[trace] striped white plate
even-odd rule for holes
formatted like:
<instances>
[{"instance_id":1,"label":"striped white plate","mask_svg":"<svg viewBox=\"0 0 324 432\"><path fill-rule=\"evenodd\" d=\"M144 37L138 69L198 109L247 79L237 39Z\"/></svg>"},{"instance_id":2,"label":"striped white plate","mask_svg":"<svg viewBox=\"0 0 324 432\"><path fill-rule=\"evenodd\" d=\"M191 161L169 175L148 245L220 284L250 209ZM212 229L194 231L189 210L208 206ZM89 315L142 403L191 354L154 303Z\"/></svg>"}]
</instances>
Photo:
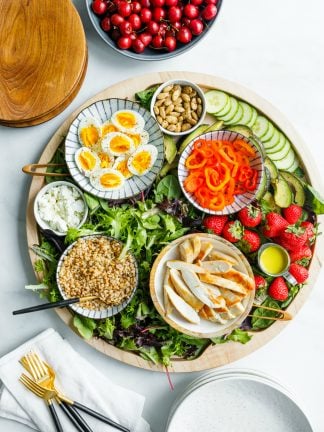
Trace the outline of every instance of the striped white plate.
<instances>
[{"instance_id":1,"label":"striped white plate","mask_svg":"<svg viewBox=\"0 0 324 432\"><path fill-rule=\"evenodd\" d=\"M122 303L116 306L107 307L106 309L97 310L84 308L80 306L80 303L75 303L68 306L77 313L88 318L98 319L102 319L109 318L115 315L120 312L129 304L133 297L136 291L138 283L138 271L137 262L134 257L134 262L136 266L136 282L133 290L129 298L128 298ZM59 260L56 271L56 279L57 285L62 297L64 300L69 298L64 291L61 286L59 282L59 275L64 260L74 246L77 241L75 241L64 251ZM97 237L102 237L102 235L91 235L82 237L84 239L89 239ZM122 242L121 242L115 238L104 236L109 239L119 242L123 246Z\"/></svg>"},{"instance_id":2,"label":"striped white plate","mask_svg":"<svg viewBox=\"0 0 324 432\"><path fill-rule=\"evenodd\" d=\"M245 207L253 201L265 175L263 164L263 158L258 148L244 136L239 133L225 130L226 131L216 131L207 133L195 138L184 150L181 155L178 168L178 175L180 184L183 192L187 199L198 209L206 213L220 215L226 215L238 212L240 210ZM250 166L258 171L258 177L256 191L249 191L244 194L236 195L233 204L226 206L222 211L217 211L202 207L197 201L194 195L186 191L183 184L188 175L188 170L185 166L185 161L191 153L195 142L198 139L215 140L226 140L232 142L237 139L242 139L255 149L256 153L256 157L250 161Z\"/></svg>"},{"instance_id":3,"label":"striped white plate","mask_svg":"<svg viewBox=\"0 0 324 432\"><path fill-rule=\"evenodd\" d=\"M71 125L68 132L65 143L65 157L67 165L71 175L76 183L85 191L100 198L111 200L119 200L134 197L151 186L162 167L164 156L164 149L163 136L158 124L150 112L143 108L135 102L123 99L112 98L98 101L89 106L79 113ZM81 146L78 137L78 128L81 121L89 116L98 119L99 123L103 123L111 118L112 114L117 111L124 110L133 110L139 113L145 119L145 125L144 129L149 133L149 140L148 144L154 145L158 151L158 156L151 170L146 174L142 176L135 176L125 181L124 185L121 189L113 191L99 191L90 184L89 178L85 177L79 170L75 162L75 153Z\"/></svg>"}]
</instances>

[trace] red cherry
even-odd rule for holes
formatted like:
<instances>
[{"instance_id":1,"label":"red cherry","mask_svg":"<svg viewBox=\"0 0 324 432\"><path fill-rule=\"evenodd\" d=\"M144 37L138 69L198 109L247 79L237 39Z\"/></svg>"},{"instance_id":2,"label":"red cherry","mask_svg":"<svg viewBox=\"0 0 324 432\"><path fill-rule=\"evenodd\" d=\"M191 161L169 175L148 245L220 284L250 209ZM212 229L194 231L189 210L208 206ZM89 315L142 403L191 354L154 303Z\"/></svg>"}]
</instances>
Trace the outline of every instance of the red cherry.
<instances>
[{"instance_id":1,"label":"red cherry","mask_svg":"<svg viewBox=\"0 0 324 432\"><path fill-rule=\"evenodd\" d=\"M130 22L126 21L124 21L124 22L120 24L119 28L122 35L127 36L125 35L129 35L133 32L133 28Z\"/></svg>"},{"instance_id":2,"label":"red cherry","mask_svg":"<svg viewBox=\"0 0 324 432\"><path fill-rule=\"evenodd\" d=\"M152 40L152 46L155 48L161 48L163 45L163 39L161 35L155 35Z\"/></svg>"},{"instance_id":3,"label":"red cherry","mask_svg":"<svg viewBox=\"0 0 324 432\"><path fill-rule=\"evenodd\" d=\"M203 2L205 0L191 0L191 4L195 6L200 6ZM206 3L206 0L205 1Z\"/></svg>"},{"instance_id":4,"label":"red cherry","mask_svg":"<svg viewBox=\"0 0 324 432\"><path fill-rule=\"evenodd\" d=\"M195 19L193 20L192 20L189 26L190 30L191 30L192 34L196 36L202 33L204 27L203 22L199 19Z\"/></svg>"},{"instance_id":5,"label":"red cherry","mask_svg":"<svg viewBox=\"0 0 324 432\"><path fill-rule=\"evenodd\" d=\"M180 42L185 44L190 42L192 38L192 34L188 27L183 27L178 31L177 36L177 38Z\"/></svg>"},{"instance_id":6,"label":"red cherry","mask_svg":"<svg viewBox=\"0 0 324 432\"><path fill-rule=\"evenodd\" d=\"M117 11L117 4L109 0L106 2L107 6L107 12L108 14L112 14Z\"/></svg>"},{"instance_id":7,"label":"red cherry","mask_svg":"<svg viewBox=\"0 0 324 432\"><path fill-rule=\"evenodd\" d=\"M131 4L133 13L138 14L139 14L142 8L142 6L140 2L136 1L132 3Z\"/></svg>"},{"instance_id":8,"label":"red cherry","mask_svg":"<svg viewBox=\"0 0 324 432\"><path fill-rule=\"evenodd\" d=\"M132 43L132 49L137 53L141 53L145 50L145 46L143 42L139 39L137 37Z\"/></svg>"},{"instance_id":9,"label":"red cherry","mask_svg":"<svg viewBox=\"0 0 324 432\"><path fill-rule=\"evenodd\" d=\"M208 21L213 19L216 15L217 13L217 9L215 5L213 4L208 4L202 12L201 14L202 18Z\"/></svg>"},{"instance_id":10,"label":"red cherry","mask_svg":"<svg viewBox=\"0 0 324 432\"><path fill-rule=\"evenodd\" d=\"M182 26L184 26L189 27L191 22L191 19L190 19L186 17L182 18L182 22L181 20Z\"/></svg>"},{"instance_id":11,"label":"red cherry","mask_svg":"<svg viewBox=\"0 0 324 432\"><path fill-rule=\"evenodd\" d=\"M182 13L180 7L176 6L172 6L171 8L170 6L168 13L168 17L171 23L173 23L178 21L181 19Z\"/></svg>"},{"instance_id":12,"label":"red cherry","mask_svg":"<svg viewBox=\"0 0 324 432\"><path fill-rule=\"evenodd\" d=\"M151 4L155 7L163 7L165 3L165 0L151 0Z\"/></svg>"},{"instance_id":13,"label":"red cherry","mask_svg":"<svg viewBox=\"0 0 324 432\"><path fill-rule=\"evenodd\" d=\"M132 41L130 37L128 36L123 36L118 39L117 44L120 49L129 49L131 47L132 43Z\"/></svg>"},{"instance_id":14,"label":"red cherry","mask_svg":"<svg viewBox=\"0 0 324 432\"><path fill-rule=\"evenodd\" d=\"M125 21L123 17L121 15L117 14L113 14L111 17L111 24L118 27Z\"/></svg>"},{"instance_id":15,"label":"red cherry","mask_svg":"<svg viewBox=\"0 0 324 432\"><path fill-rule=\"evenodd\" d=\"M146 32L141 33L138 37L138 39L140 39L143 43L145 46L145 47L149 45L151 43L152 39L152 35Z\"/></svg>"},{"instance_id":16,"label":"red cherry","mask_svg":"<svg viewBox=\"0 0 324 432\"><path fill-rule=\"evenodd\" d=\"M184 15L188 17L190 19L194 19L198 17L199 15L199 11L197 7L191 4L187 4L186 6L185 4L183 11Z\"/></svg>"},{"instance_id":17,"label":"red cherry","mask_svg":"<svg viewBox=\"0 0 324 432\"><path fill-rule=\"evenodd\" d=\"M165 38L170 37L174 37L176 32L174 28L169 28L171 29L166 30L165 34Z\"/></svg>"},{"instance_id":18,"label":"red cherry","mask_svg":"<svg viewBox=\"0 0 324 432\"><path fill-rule=\"evenodd\" d=\"M166 32L168 28L168 24L164 22L162 22L159 26L159 34L164 38L166 34Z\"/></svg>"},{"instance_id":19,"label":"red cherry","mask_svg":"<svg viewBox=\"0 0 324 432\"><path fill-rule=\"evenodd\" d=\"M109 32L111 29L111 21L109 17L107 15L106 17L102 19L100 24L102 29L106 32Z\"/></svg>"},{"instance_id":20,"label":"red cherry","mask_svg":"<svg viewBox=\"0 0 324 432\"><path fill-rule=\"evenodd\" d=\"M164 45L170 53L176 49L177 41L176 43L176 38L172 36L167 36L164 42Z\"/></svg>"},{"instance_id":21,"label":"red cherry","mask_svg":"<svg viewBox=\"0 0 324 432\"><path fill-rule=\"evenodd\" d=\"M158 34L160 27L158 23L154 21L149 21L147 25L147 32L152 35Z\"/></svg>"},{"instance_id":22,"label":"red cherry","mask_svg":"<svg viewBox=\"0 0 324 432\"><path fill-rule=\"evenodd\" d=\"M219 0L204 0L205 4L212 4L217 5L218 1Z\"/></svg>"},{"instance_id":23,"label":"red cherry","mask_svg":"<svg viewBox=\"0 0 324 432\"><path fill-rule=\"evenodd\" d=\"M140 0L140 1L142 8L150 8L151 6L150 0Z\"/></svg>"},{"instance_id":24,"label":"red cherry","mask_svg":"<svg viewBox=\"0 0 324 432\"><path fill-rule=\"evenodd\" d=\"M152 16L154 20L158 22L162 20L166 17L166 13L165 9L164 9L160 7L157 7L153 9Z\"/></svg>"},{"instance_id":25,"label":"red cherry","mask_svg":"<svg viewBox=\"0 0 324 432\"><path fill-rule=\"evenodd\" d=\"M140 29L142 24L139 15L138 15L134 13L130 15L128 19L129 22L132 26L135 31Z\"/></svg>"},{"instance_id":26,"label":"red cherry","mask_svg":"<svg viewBox=\"0 0 324 432\"><path fill-rule=\"evenodd\" d=\"M100 15L104 14L107 10L107 5L105 1L101 0L94 0L91 6L94 13L98 15Z\"/></svg>"},{"instance_id":27,"label":"red cherry","mask_svg":"<svg viewBox=\"0 0 324 432\"><path fill-rule=\"evenodd\" d=\"M121 1L118 5L117 9L118 9L119 14L123 17L127 17L132 13L132 9L131 4L126 2L127 1Z\"/></svg>"},{"instance_id":28,"label":"red cherry","mask_svg":"<svg viewBox=\"0 0 324 432\"><path fill-rule=\"evenodd\" d=\"M180 30L181 26L182 27L181 23L177 21L177 22L172 23L172 25L173 29L178 30Z\"/></svg>"},{"instance_id":29,"label":"red cherry","mask_svg":"<svg viewBox=\"0 0 324 432\"><path fill-rule=\"evenodd\" d=\"M140 16L141 21L144 23L146 23L150 22L152 18L152 14L151 10L147 8L143 8L141 11Z\"/></svg>"},{"instance_id":30,"label":"red cherry","mask_svg":"<svg viewBox=\"0 0 324 432\"><path fill-rule=\"evenodd\" d=\"M137 39L137 37L136 32L135 34L134 32L129 35L129 36L131 39L133 41Z\"/></svg>"},{"instance_id":31,"label":"red cherry","mask_svg":"<svg viewBox=\"0 0 324 432\"><path fill-rule=\"evenodd\" d=\"M178 2L178 0L165 0L165 6L169 7L176 6L177 6Z\"/></svg>"}]
</instances>

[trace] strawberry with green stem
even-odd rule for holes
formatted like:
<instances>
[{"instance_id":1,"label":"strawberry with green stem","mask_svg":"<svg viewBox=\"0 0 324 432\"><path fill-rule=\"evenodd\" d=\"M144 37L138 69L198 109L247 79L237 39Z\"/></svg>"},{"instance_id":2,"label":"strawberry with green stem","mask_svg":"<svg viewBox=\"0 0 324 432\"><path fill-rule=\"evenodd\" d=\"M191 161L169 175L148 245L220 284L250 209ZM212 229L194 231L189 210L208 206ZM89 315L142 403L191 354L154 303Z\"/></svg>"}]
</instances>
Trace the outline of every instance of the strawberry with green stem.
<instances>
[{"instance_id":1,"label":"strawberry with green stem","mask_svg":"<svg viewBox=\"0 0 324 432\"><path fill-rule=\"evenodd\" d=\"M262 213L259 207L253 206L254 205L249 205L241 209L238 213L238 217L240 221L244 227L255 227L259 225L261 223L262 219Z\"/></svg>"}]
</instances>

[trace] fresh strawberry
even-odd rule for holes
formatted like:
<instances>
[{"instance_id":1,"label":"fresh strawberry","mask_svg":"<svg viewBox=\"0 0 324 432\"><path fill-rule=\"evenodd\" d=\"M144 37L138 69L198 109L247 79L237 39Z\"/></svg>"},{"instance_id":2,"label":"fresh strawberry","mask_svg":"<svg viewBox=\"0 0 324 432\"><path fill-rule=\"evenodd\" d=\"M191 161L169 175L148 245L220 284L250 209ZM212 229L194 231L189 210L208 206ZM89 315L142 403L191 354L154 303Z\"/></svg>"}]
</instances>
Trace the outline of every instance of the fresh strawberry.
<instances>
[{"instance_id":1,"label":"fresh strawberry","mask_svg":"<svg viewBox=\"0 0 324 432\"><path fill-rule=\"evenodd\" d=\"M256 207L252 205L250 205L246 207L239 211L238 216L239 219L244 227L255 227L260 224L260 223L262 219L262 214L260 208Z\"/></svg>"},{"instance_id":2,"label":"fresh strawberry","mask_svg":"<svg viewBox=\"0 0 324 432\"><path fill-rule=\"evenodd\" d=\"M242 239L244 229L241 223L237 220L235 221L230 221L226 223L223 229L222 235L224 238L232 243L235 243Z\"/></svg>"},{"instance_id":3,"label":"fresh strawberry","mask_svg":"<svg viewBox=\"0 0 324 432\"><path fill-rule=\"evenodd\" d=\"M266 287L267 285L267 283L265 279L260 275L256 274L257 275L254 275L255 286L256 290L262 288Z\"/></svg>"},{"instance_id":4,"label":"fresh strawberry","mask_svg":"<svg viewBox=\"0 0 324 432\"><path fill-rule=\"evenodd\" d=\"M288 223L280 214L273 212L271 212L266 215L266 222L265 226L263 230L263 234L267 237L271 237L270 238L278 236L289 224Z\"/></svg>"},{"instance_id":5,"label":"fresh strawberry","mask_svg":"<svg viewBox=\"0 0 324 432\"><path fill-rule=\"evenodd\" d=\"M287 284L282 276L275 278L271 284L270 285L268 292L269 296L276 300L281 301L283 301L287 299L289 293Z\"/></svg>"},{"instance_id":6,"label":"fresh strawberry","mask_svg":"<svg viewBox=\"0 0 324 432\"><path fill-rule=\"evenodd\" d=\"M288 207L283 209L283 215L286 220L287 220L289 224L294 224L299 220L301 216L303 211L301 207L295 204L292 204Z\"/></svg>"},{"instance_id":7,"label":"fresh strawberry","mask_svg":"<svg viewBox=\"0 0 324 432\"><path fill-rule=\"evenodd\" d=\"M204 218L203 222L203 226L207 229L213 231L214 234L219 235L222 233L224 226L228 219L228 216L224 215L211 215L213 216L208 216Z\"/></svg>"},{"instance_id":8,"label":"fresh strawberry","mask_svg":"<svg viewBox=\"0 0 324 432\"><path fill-rule=\"evenodd\" d=\"M295 278L298 283L303 283L308 279L309 275L309 274L308 270L304 267L296 263L292 263L289 268L289 273Z\"/></svg>"},{"instance_id":9,"label":"fresh strawberry","mask_svg":"<svg viewBox=\"0 0 324 432\"><path fill-rule=\"evenodd\" d=\"M250 253L257 251L259 249L261 242L259 234L257 232L246 229L245 228L244 233L242 239L242 248L245 252Z\"/></svg>"},{"instance_id":10,"label":"fresh strawberry","mask_svg":"<svg viewBox=\"0 0 324 432\"><path fill-rule=\"evenodd\" d=\"M310 260L312 256L312 251L306 244L299 248L295 248L291 251L289 252L290 258L292 263L296 262L302 265L308 265Z\"/></svg>"},{"instance_id":11,"label":"fresh strawberry","mask_svg":"<svg viewBox=\"0 0 324 432\"><path fill-rule=\"evenodd\" d=\"M301 227L305 228L307 236L307 240L310 245L312 245L314 242L316 238L316 229L312 223L308 221L304 221L301 223Z\"/></svg>"},{"instance_id":12,"label":"fresh strawberry","mask_svg":"<svg viewBox=\"0 0 324 432\"><path fill-rule=\"evenodd\" d=\"M289 225L285 230L281 232L280 236L278 237L277 242L282 246L289 251L292 251L301 247L306 243L307 239L307 234L305 228L296 226L297 225Z\"/></svg>"}]
</instances>

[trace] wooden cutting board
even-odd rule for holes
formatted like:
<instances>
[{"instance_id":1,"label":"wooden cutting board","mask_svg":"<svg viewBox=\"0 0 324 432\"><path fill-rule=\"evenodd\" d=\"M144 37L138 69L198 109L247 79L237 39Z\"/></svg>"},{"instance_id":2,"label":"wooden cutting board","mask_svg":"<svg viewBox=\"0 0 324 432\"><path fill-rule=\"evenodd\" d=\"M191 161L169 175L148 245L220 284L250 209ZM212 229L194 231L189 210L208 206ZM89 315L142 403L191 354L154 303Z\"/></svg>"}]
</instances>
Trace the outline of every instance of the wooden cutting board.
<instances>
[{"instance_id":1,"label":"wooden cutting board","mask_svg":"<svg viewBox=\"0 0 324 432\"><path fill-rule=\"evenodd\" d=\"M76 95L83 81L87 65L87 48L85 35L81 20L71 0L0 0L0 123L8 126L17 127L27 126L41 123L52 118L64 109Z\"/></svg>"}]
</instances>

